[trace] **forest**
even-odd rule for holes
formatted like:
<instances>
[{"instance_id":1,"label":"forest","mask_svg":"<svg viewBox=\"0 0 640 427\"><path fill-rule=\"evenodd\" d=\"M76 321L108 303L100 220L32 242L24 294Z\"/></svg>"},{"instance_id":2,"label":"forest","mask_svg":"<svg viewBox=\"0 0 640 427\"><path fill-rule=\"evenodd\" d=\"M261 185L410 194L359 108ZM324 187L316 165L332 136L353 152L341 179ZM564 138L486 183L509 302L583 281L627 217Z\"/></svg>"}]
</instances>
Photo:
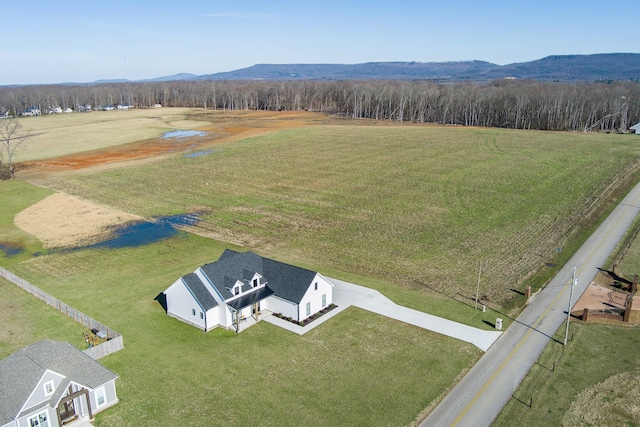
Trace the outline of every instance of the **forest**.
<instances>
[{"instance_id":1,"label":"forest","mask_svg":"<svg viewBox=\"0 0 640 427\"><path fill-rule=\"evenodd\" d=\"M47 85L0 87L0 116L20 115L26 109L34 107L44 114L58 107L63 110L83 111L89 105L96 109L106 105L125 105L137 108L148 108L158 105L169 107L186 107L227 110L307 110L348 117L402 122L431 123L453 125L582 132L626 132L629 127L640 121L640 82L553 83L530 80L501 79L486 83L438 83L426 80L418 81L377 80L373 81L339 80L231 81L184 80L178 81L110 83L79 85Z\"/></svg>"}]
</instances>

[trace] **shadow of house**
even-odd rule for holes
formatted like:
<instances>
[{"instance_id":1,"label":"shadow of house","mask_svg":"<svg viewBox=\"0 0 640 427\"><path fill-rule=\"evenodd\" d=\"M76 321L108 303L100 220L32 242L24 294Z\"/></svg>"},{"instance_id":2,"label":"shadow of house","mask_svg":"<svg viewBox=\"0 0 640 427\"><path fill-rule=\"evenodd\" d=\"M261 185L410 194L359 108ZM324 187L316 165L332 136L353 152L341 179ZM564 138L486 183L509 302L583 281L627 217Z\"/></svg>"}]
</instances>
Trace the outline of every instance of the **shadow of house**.
<instances>
[{"instance_id":1,"label":"shadow of house","mask_svg":"<svg viewBox=\"0 0 640 427\"><path fill-rule=\"evenodd\" d=\"M167 302L166 295L164 292L160 292L154 299L156 301L161 305L165 312L166 314L167 310Z\"/></svg>"}]
</instances>

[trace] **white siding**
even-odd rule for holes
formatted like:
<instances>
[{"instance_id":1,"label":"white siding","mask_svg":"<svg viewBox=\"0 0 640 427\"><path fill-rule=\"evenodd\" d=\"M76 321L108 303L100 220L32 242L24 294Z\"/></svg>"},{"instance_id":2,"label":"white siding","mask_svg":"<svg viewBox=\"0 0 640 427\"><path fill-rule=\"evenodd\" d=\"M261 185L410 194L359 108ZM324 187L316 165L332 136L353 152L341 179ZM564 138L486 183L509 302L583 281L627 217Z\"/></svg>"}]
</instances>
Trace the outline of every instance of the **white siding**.
<instances>
[{"instance_id":1,"label":"white siding","mask_svg":"<svg viewBox=\"0 0 640 427\"><path fill-rule=\"evenodd\" d=\"M220 316L219 311L224 310L224 308L219 307L221 306L216 306L210 310L205 313L206 319L206 329L207 331L219 326L219 318Z\"/></svg>"},{"instance_id":2,"label":"white siding","mask_svg":"<svg viewBox=\"0 0 640 427\"><path fill-rule=\"evenodd\" d=\"M302 299L299 305L299 310L300 318L297 320L303 320L320 311L327 306L329 306L332 302L333 285L320 274L316 274L315 278L314 278ZM307 303L310 303L311 307L310 313L308 316L306 311ZM324 307L322 305L322 295L326 295L326 303ZM316 287L316 282L317 284L317 290Z\"/></svg>"},{"instance_id":3,"label":"white siding","mask_svg":"<svg viewBox=\"0 0 640 427\"><path fill-rule=\"evenodd\" d=\"M205 320L200 318L200 313L202 309L191 293L181 279L179 279L165 291L167 307L167 313L185 322L205 330ZM195 310L195 315L193 314L193 310Z\"/></svg>"},{"instance_id":4,"label":"white siding","mask_svg":"<svg viewBox=\"0 0 640 427\"><path fill-rule=\"evenodd\" d=\"M261 308L270 311L274 313L282 313L283 316L291 317L296 320L298 320L298 314L297 305L293 303L274 296L269 297L261 302Z\"/></svg>"}]
</instances>

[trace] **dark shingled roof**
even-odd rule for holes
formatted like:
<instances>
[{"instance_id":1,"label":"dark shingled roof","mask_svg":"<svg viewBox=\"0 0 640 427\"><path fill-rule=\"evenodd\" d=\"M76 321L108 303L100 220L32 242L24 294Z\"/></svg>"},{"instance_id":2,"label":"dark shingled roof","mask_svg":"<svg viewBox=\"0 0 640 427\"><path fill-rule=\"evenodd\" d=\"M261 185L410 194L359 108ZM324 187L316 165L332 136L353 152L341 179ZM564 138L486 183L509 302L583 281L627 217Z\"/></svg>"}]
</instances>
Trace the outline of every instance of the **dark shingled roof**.
<instances>
[{"instance_id":1,"label":"dark shingled roof","mask_svg":"<svg viewBox=\"0 0 640 427\"><path fill-rule=\"evenodd\" d=\"M205 311L207 311L217 306L218 304L209 291L205 286L200 279L195 273L192 273L182 277L184 282L191 292L194 297Z\"/></svg>"},{"instance_id":2,"label":"dark shingled roof","mask_svg":"<svg viewBox=\"0 0 640 427\"><path fill-rule=\"evenodd\" d=\"M26 346L0 361L0 424L4 425L20 415L20 410L35 388L47 369L57 373L69 380L93 389L119 377L101 364L68 343L48 339ZM54 393L51 399L60 397L59 393ZM63 385L68 383L64 380Z\"/></svg>"},{"instance_id":3,"label":"dark shingled roof","mask_svg":"<svg viewBox=\"0 0 640 427\"><path fill-rule=\"evenodd\" d=\"M241 253L226 249L218 261L200 267L217 289L225 300L233 296L228 288L229 278L234 282L240 280L245 282L251 278L254 272L260 274L263 278L262 283L267 282L269 287L276 296L295 303L299 303L306 292L317 273L309 270L259 256L252 252ZM246 272L251 272L250 276ZM243 290L247 289L243 285Z\"/></svg>"}]
</instances>

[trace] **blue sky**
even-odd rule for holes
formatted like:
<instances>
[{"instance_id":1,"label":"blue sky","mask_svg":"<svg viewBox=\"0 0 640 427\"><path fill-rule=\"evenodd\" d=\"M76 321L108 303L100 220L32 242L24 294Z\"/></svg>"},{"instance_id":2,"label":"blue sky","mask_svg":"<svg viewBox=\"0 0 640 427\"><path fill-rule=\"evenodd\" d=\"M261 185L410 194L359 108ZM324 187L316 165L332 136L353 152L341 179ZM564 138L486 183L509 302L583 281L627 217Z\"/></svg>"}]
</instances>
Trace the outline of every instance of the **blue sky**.
<instances>
[{"instance_id":1,"label":"blue sky","mask_svg":"<svg viewBox=\"0 0 640 427\"><path fill-rule=\"evenodd\" d=\"M0 26L3 36L0 45L0 85L95 81L99 79L144 79L181 73L207 74L238 69L261 63L336 63L349 64L377 61L414 61L421 62L471 60L484 60L501 65L538 59L553 54L583 54L640 51L638 27L633 15L637 8L635 0L594 1L590 0L520 0L362 1L267 1L241 0L105 1L34 0L5 2L0 8Z\"/></svg>"}]
</instances>

